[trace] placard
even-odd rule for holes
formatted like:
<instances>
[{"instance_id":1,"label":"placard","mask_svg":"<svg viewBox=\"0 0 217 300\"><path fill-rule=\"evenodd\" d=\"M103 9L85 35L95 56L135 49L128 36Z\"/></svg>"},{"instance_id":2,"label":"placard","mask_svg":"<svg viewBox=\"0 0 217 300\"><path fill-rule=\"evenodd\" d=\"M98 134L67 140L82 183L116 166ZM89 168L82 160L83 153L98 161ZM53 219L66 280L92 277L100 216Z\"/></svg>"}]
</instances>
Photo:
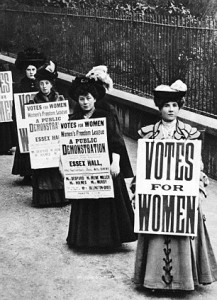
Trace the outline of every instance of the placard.
<instances>
[{"instance_id":1,"label":"placard","mask_svg":"<svg viewBox=\"0 0 217 300\"><path fill-rule=\"evenodd\" d=\"M27 130L27 124L25 112L25 104L29 103L34 97L35 96L37 92L34 92L30 93L15 93L14 96L14 101L16 118L17 128L18 139L19 147L21 153L28 153L29 151L29 144Z\"/></svg>"},{"instance_id":2,"label":"placard","mask_svg":"<svg viewBox=\"0 0 217 300\"><path fill-rule=\"evenodd\" d=\"M0 72L0 122L12 122L12 115L13 97L13 90L12 79L12 75L11 71L2 71L4 72Z\"/></svg>"},{"instance_id":3,"label":"placard","mask_svg":"<svg viewBox=\"0 0 217 300\"><path fill-rule=\"evenodd\" d=\"M70 121L65 123L61 123L61 132L60 136L61 150L61 159L63 167L64 176L65 192L66 198L72 199L93 198L114 198L113 183L110 171L110 162L107 141L106 118L97 118L95 119L89 119Z\"/></svg>"},{"instance_id":4,"label":"placard","mask_svg":"<svg viewBox=\"0 0 217 300\"><path fill-rule=\"evenodd\" d=\"M60 157L60 135L59 137L60 129L60 122L68 120L68 115L69 111L68 100L63 101L42 103L38 104L25 105L25 112L28 124L27 128L29 140L29 149L31 165L31 169L39 169L46 168L59 167Z\"/></svg>"},{"instance_id":5,"label":"placard","mask_svg":"<svg viewBox=\"0 0 217 300\"><path fill-rule=\"evenodd\" d=\"M200 167L201 153L201 141L195 140L159 140L139 139L138 144L137 169L136 175L135 224L135 232L141 233L173 235L196 236L197 232L197 214L199 190Z\"/></svg>"}]
</instances>

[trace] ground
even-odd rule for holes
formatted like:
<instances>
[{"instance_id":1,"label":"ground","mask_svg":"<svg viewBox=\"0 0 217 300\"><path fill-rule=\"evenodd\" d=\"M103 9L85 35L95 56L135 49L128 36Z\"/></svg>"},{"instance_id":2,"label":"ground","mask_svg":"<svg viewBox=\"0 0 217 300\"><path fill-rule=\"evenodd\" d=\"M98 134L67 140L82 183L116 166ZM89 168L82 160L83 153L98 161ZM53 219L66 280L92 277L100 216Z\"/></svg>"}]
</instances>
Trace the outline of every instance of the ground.
<instances>
[{"instance_id":1,"label":"ground","mask_svg":"<svg viewBox=\"0 0 217 300\"><path fill-rule=\"evenodd\" d=\"M0 300L7 300L80 300L103 300L107 299L122 300L132 299L136 300L145 299L198 299L215 300L217 295L217 283L207 286L202 286L191 292L182 293L164 292L154 292L136 288L132 281L136 246L136 242L124 244L122 248L116 251L99 252L93 251L79 252L68 248L66 242L70 211L70 205L62 208L32 208L31 203L31 187L22 184L22 178L12 175L11 172L14 156L0 156L0 208ZM209 196L206 207L207 224L215 253L217 254L216 222L217 204L214 197L217 193L217 181L211 180ZM134 141L126 139L132 163L135 168L136 146Z\"/></svg>"}]
</instances>

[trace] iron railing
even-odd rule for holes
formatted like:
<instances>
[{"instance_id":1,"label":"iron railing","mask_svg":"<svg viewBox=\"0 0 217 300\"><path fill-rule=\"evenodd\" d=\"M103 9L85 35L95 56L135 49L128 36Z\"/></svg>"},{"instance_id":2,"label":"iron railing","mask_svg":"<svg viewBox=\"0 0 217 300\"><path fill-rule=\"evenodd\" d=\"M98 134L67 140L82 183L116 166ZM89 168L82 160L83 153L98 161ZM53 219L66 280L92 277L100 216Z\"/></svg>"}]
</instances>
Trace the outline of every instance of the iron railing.
<instances>
[{"instance_id":1,"label":"iron railing","mask_svg":"<svg viewBox=\"0 0 217 300\"><path fill-rule=\"evenodd\" d=\"M45 52L47 56L58 63L59 68L73 75L86 74L94 65L103 64L108 66L109 73L113 79L116 88L125 90L134 94L151 96L153 88L160 83L167 84L179 78L186 82L188 89L186 100L187 109L217 118L217 27L214 19L208 18L201 20L171 16L127 14L125 13L95 10L43 8L26 7L7 8L0 8L0 49L5 52L14 53L21 51L26 47L36 47L40 50Z\"/></svg>"}]
</instances>

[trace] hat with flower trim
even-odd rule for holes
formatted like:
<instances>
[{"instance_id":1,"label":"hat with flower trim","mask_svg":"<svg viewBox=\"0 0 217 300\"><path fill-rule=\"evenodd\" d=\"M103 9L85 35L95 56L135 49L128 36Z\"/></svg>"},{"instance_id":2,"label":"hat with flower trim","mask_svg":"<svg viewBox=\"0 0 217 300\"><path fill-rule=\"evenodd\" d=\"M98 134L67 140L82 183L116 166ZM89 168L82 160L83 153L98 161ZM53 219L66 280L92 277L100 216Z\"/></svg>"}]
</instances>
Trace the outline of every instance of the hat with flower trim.
<instances>
[{"instance_id":1,"label":"hat with flower trim","mask_svg":"<svg viewBox=\"0 0 217 300\"><path fill-rule=\"evenodd\" d=\"M97 101L102 99L105 96L106 92L111 91L113 87L113 82L111 78L107 72L107 67L103 65L98 66L94 67L84 76L79 76L75 78L72 82L69 92L70 97L72 97L76 102L78 99L78 97L80 93L91 93Z\"/></svg>"},{"instance_id":2,"label":"hat with flower trim","mask_svg":"<svg viewBox=\"0 0 217 300\"><path fill-rule=\"evenodd\" d=\"M36 73L35 77L38 81L43 80L47 80L52 81L56 79L58 77L57 66L54 62L50 61L50 62L45 64L38 69Z\"/></svg>"},{"instance_id":3,"label":"hat with flower trim","mask_svg":"<svg viewBox=\"0 0 217 300\"><path fill-rule=\"evenodd\" d=\"M176 80L174 83L169 86L170 85L166 85L162 84L156 87L153 92L154 94L154 99L155 105L161 109L165 103L170 102L177 102L181 108L182 105L183 107L184 102L185 102L183 98L185 95L187 91L187 85L180 80Z\"/></svg>"}]
</instances>

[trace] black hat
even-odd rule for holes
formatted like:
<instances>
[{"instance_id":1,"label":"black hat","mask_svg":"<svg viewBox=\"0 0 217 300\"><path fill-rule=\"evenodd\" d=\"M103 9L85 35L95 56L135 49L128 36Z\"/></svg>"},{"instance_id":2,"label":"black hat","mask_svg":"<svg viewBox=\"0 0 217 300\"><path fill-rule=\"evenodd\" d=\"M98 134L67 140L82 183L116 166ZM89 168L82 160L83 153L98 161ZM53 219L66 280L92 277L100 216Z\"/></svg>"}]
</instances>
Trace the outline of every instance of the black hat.
<instances>
[{"instance_id":1,"label":"black hat","mask_svg":"<svg viewBox=\"0 0 217 300\"><path fill-rule=\"evenodd\" d=\"M45 64L38 69L35 75L35 77L38 81L43 80L47 80L51 81L55 80L58 76L57 67L55 63L51 61L50 62Z\"/></svg>"},{"instance_id":2,"label":"black hat","mask_svg":"<svg viewBox=\"0 0 217 300\"><path fill-rule=\"evenodd\" d=\"M22 70L22 69L26 69L29 65L32 65L36 67L37 68L44 64L46 60L46 56L42 53L38 52L38 50L34 48L28 48L23 51L24 52L19 52L16 59L15 64L16 68Z\"/></svg>"},{"instance_id":3,"label":"black hat","mask_svg":"<svg viewBox=\"0 0 217 300\"><path fill-rule=\"evenodd\" d=\"M95 80L95 79L84 76L78 76L80 77L76 77L72 82L71 86L69 90L69 95L73 100L77 101L79 96L81 92L91 93L92 95L97 101L101 99L105 96L106 92L106 88L100 83Z\"/></svg>"},{"instance_id":4,"label":"black hat","mask_svg":"<svg viewBox=\"0 0 217 300\"><path fill-rule=\"evenodd\" d=\"M153 90L154 96L154 101L156 106L160 108L162 108L165 103L170 102L177 102L181 107L184 103L184 101L181 101L185 95L187 90L187 87L185 83L184 83L180 80L176 80L171 86L162 84L156 87L154 91Z\"/></svg>"},{"instance_id":5,"label":"black hat","mask_svg":"<svg viewBox=\"0 0 217 300\"><path fill-rule=\"evenodd\" d=\"M110 76L107 72L108 70L107 66L103 65L99 65L94 67L84 76L76 77L72 82L71 89L70 87L69 93L70 97L77 101L80 92L90 92L94 97L97 101L103 98L105 95L107 91L111 91L113 87L113 82Z\"/></svg>"}]
</instances>

